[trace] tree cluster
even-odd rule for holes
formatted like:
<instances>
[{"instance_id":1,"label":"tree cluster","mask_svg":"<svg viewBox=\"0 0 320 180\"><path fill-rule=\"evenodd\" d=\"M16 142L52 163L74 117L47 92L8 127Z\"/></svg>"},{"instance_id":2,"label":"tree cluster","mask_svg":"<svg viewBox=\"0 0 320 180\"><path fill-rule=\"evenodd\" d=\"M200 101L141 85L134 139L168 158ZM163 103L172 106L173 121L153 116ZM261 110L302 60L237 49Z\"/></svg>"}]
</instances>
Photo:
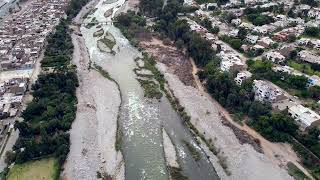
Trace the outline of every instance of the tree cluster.
<instances>
[{"instance_id":1,"label":"tree cluster","mask_svg":"<svg viewBox=\"0 0 320 180\"><path fill-rule=\"evenodd\" d=\"M57 68L65 66L69 63L72 57L73 51L73 45L72 43L70 34L68 32L68 23L66 20L62 20L60 24L56 27L56 29L55 33L50 35L47 40L47 44L43 60L42 59L41 66L44 67L57 67Z\"/></svg>"},{"instance_id":2,"label":"tree cluster","mask_svg":"<svg viewBox=\"0 0 320 180\"><path fill-rule=\"evenodd\" d=\"M320 37L320 27L307 27L304 32L304 34L308 36L314 37L318 38L316 37Z\"/></svg>"},{"instance_id":3,"label":"tree cluster","mask_svg":"<svg viewBox=\"0 0 320 180\"><path fill-rule=\"evenodd\" d=\"M15 128L19 129L20 134L19 138L13 148L16 153L8 153L7 163L15 162L20 163L49 156L54 156L58 159L60 167L64 162L69 151L69 130L76 115L76 109L77 99L75 94L78 83L77 76L73 68L70 64L73 47L69 33L68 28L72 18L76 16L81 9L88 1L86 0L71 0L67 12L68 17L67 20L62 20L56 28L56 32L48 37L48 44L46 47L44 59L41 63L42 67L49 67L57 70L50 73L40 74L36 82L32 87L33 100L22 113L22 118L25 120L20 122L16 121Z\"/></svg>"}]
</instances>

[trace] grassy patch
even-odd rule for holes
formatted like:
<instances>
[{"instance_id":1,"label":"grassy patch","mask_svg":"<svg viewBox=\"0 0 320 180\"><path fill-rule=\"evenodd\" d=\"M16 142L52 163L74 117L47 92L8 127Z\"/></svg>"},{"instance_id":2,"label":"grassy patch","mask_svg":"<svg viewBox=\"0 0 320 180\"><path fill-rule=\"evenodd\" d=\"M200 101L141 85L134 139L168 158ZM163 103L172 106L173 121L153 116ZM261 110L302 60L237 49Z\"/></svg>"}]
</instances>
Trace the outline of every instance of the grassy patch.
<instances>
[{"instance_id":1,"label":"grassy patch","mask_svg":"<svg viewBox=\"0 0 320 180\"><path fill-rule=\"evenodd\" d=\"M59 177L59 171L58 162L56 159L52 158L46 158L48 159L43 159L34 161L30 161L22 164L16 164L9 172L7 180L35 180L39 179L44 180L57 180Z\"/></svg>"},{"instance_id":2,"label":"grassy patch","mask_svg":"<svg viewBox=\"0 0 320 180\"><path fill-rule=\"evenodd\" d=\"M144 90L144 93L145 97L150 98L154 98L161 99L162 95L162 94L159 88L159 84L158 86L155 82L148 80L144 80L138 79L139 82Z\"/></svg>"},{"instance_id":3,"label":"grassy patch","mask_svg":"<svg viewBox=\"0 0 320 180\"><path fill-rule=\"evenodd\" d=\"M114 81L111 77L107 71L106 71L100 66L95 63L93 65L95 69L96 70L104 77L112 81Z\"/></svg>"},{"instance_id":4,"label":"grassy patch","mask_svg":"<svg viewBox=\"0 0 320 180\"><path fill-rule=\"evenodd\" d=\"M102 28L97 31L93 33L93 37L100 37L104 34L104 30Z\"/></svg>"},{"instance_id":5,"label":"grassy patch","mask_svg":"<svg viewBox=\"0 0 320 180\"><path fill-rule=\"evenodd\" d=\"M107 32L105 36L101 39L97 40L99 41L106 45L111 51L113 48L116 44L114 37L109 33Z\"/></svg>"},{"instance_id":6,"label":"grassy patch","mask_svg":"<svg viewBox=\"0 0 320 180\"><path fill-rule=\"evenodd\" d=\"M96 12L97 8L95 8L86 13L83 17L85 19L90 15L94 14Z\"/></svg>"},{"instance_id":7,"label":"grassy patch","mask_svg":"<svg viewBox=\"0 0 320 180\"><path fill-rule=\"evenodd\" d=\"M169 165L168 170L169 172L172 180L187 180L188 178L182 174L182 172L181 168L174 167L170 167Z\"/></svg>"},{"instance_id":8,"label":"grassy patch","mask_svg":"<svg viewBox=\"0 0 320 180\"><path fill-rule=\"evenodd\" d=\"M155 59L153 57L149 57L146 53L143 53L143 57L142 61L143 60L145 64L144 65L145 68L149 70L153 73L155 79L159 82L160 86L160 87L163 91L164 89L165 80L163 74L161 74L161 72L155 67L156 63Z\"/></svg>"},{"instance_id":9,"label":"grassy patch","mask_svg":"<svg viewBox=\"0 0 320 180\"><path fill-rule=\"evenodd\" d=\"M89 29L98 24L98 22L94 16L91 21L91 22L88 23L84 26L88 29Z\"/></svg>"},{"instance_id":10,"label":"grassy patch","mask_svg":"<svg viewBox=\"0 0 320 180\"><path fill-rule=\"evenodd\" d=\"M303 173L298 167L291 162L288 162L287 165L288 169L288 173L292 176L293 176L295 180L310 180L310 178Z\"/></svg>"},{"instance_id":11,"label":"grassy patch","mask_svg":"<svg viewBox=\"0 0 320 180\"><path fill-rule=\"evenodd\" d=\"M195 147L188 142L184 141L184 143L192 155L192 157L196 160L194 161L199 161L201 159L201 155Z\"/></svg>"},{"instance_id":12,"label":"grassy patch","mask_svg":"<svg viewBox=\"0 0 320 180\"><path fill-rule=\"evenodd\" d=\"M156 67L155 68L156 62L153 57L149 57L146 53L143 53L143 57L142 59L144 63L144 67L137 68L135 71L139 70L140 69L146 69L152 72L152 78L153 78L160 84L158 84L151 80L146 80L138 79L139 82L144 90L145 96L149 98L154 98L161 99L162 95L163 95L161 91L164 91L165 93L164 85L165 81L163 76L157 68ZM138 58L134 60L137 62L140 59ZM145 77L149 77L150 79L149 75L145 75Z\"/></svg>"},{"instance_id":13,"label":"grassy patch","mask_svg":"<svg viewBox=\"0 0 320 180\"><path fill-rule=\"evenodd\" d=\"M299 63L291 60L289 61L288 62L288 66L289 66L299 71L309 75L315 75L320 76L320 72L318 71L313 70L310 64L306 63Z\"/></svg>"}]
</instances>

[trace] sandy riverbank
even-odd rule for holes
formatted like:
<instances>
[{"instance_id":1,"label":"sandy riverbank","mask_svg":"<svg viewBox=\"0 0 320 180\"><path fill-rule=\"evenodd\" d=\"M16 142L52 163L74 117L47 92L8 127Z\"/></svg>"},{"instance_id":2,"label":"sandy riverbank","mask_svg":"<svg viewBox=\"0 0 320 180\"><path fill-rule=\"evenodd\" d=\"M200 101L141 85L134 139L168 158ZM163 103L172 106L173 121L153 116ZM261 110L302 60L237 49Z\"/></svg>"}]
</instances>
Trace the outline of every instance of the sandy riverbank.
<instances>
[{"instance_id":1,"label":"sandy riverbank","mask_svg":"<svg viewBox=\"0 0 320 180\"><path fill-rule=\"evenodd\" d=\"M293 179L288 174L285 169L281 168L266 157L266 155L259 153L253 149L253 147L248 144L240 144L237 138L231 129L222 124L222 119L216 106L207 97L202 95L196 88L190 86L186 86L162 64L158 64L158 67L164 75L167 81L169 86L173 91L175 97L179 99L180 104L184 107L186 112L191 116L191 123L208 139L212 139L215 146L220 151L218 155L226 157L225 161L231 174L230 176L226 176L222 169L217 162L218 161L211 152L212 159L211 157L210 159L221 177L225 179L241 179L254 180L258 179L260 180Z\"/></svg>"},{"instance_id":2,"label":"sandy riverbank","mask_svg":"<svg viewBox=\"0 0 320 180\"><path fill-rule=\"evenodd\" d=\"M90 59L83 38L77 35L77 27L74 27L76 32L72 34L72 39L74 46L73 60L77 67L77 71L79 79L79 86L77 90L77 95L78 101L76 118L72 126L70 133L70 139L71 143L70 150L63 174L63 179L98 179L99 175L114 179L123 180L125 174L124 163L122 153L116 150L115 146L117 129L117 120L118 112L121 101L117 85L113 82L109 80L93 69L89 70ZM86 11L91 9L86 7L93 7L94 3L93 1L84 8L75 19L75 21L81 21L80 16L86 13Z\"/></svg>"},{"instance_id":3,"label":"sandy riverbank","mask_svg":"<svg viewBox=\"0 0 320 180\"><path fill-rule=\"evenodd\" d=\"M73 40L75 47L76 60L81 60L76 62L80 84L77 90L78 105L76 118L72 126L70 133L70 138L71 142L70 151L65 168L64 177L67 179L95 179L97 176L97 172L104 173L116 179L124 179L124 164L121 152L116 151L115 147L117 127L117 122L118 108L120 104L120 96L116 84L110 81L94 70L88 70L89 61L85 60L89 57L83 54L86 50L78 46L83 46L81 38L73 35Z\"/></svg>"},{"instance_id":4,"label":"sandy riverbank","mask_svg":"<svg viewBox=\"0 0 320 180\"><path fill-rule=\"evenodd\" d=\"M175 167L178 168L179 166L177 159L177 155L176 152L175 147L170 138L165 129L162 129L163 139L163 144L164 150L167 166L171 167Z\"/></svg>"}]
</instances>

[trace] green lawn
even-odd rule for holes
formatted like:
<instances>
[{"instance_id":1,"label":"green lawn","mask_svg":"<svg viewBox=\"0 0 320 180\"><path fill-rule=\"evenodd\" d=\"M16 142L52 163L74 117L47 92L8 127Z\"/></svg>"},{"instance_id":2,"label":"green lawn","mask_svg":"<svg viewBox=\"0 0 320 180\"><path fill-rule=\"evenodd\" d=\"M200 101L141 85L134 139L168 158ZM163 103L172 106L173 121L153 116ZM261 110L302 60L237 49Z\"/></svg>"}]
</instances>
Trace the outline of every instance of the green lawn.
<instances>
[{"instance_id":1,"label":"green lawn","mask_svg":"<svg viewBox=\"0 0 320 180\"><path fill-rule=\"evenodd\" d=\"M289 66L299 71L309 75L315 75L320 76L320 72L318 71L316 71L312 69L310 64L306 63L298 63L294 61L290 60L289 62L288 60L288 66Z\"/></svg>"},{"instance_id":2,"label":"green lawn","mask_svg":"<svg viewBox=\"0 0 320 180\"><path fill-rule=\"evenodd\" d=\"M48 158L44 159L28 162L21 164L17 164L11 169L10 170L8 174L8 180L53 180L58 179L59 172L58 163L56 159L52 158Z\"/></svg>"}]
</instances>

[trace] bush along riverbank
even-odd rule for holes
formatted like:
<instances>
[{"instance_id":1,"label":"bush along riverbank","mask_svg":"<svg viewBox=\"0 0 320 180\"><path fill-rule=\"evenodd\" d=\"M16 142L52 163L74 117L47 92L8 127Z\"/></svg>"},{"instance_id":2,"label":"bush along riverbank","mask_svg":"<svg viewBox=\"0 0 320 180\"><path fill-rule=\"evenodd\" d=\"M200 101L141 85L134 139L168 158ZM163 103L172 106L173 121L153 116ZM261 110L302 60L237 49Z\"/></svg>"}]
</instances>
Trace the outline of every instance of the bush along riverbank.
<instances>
[{"instance_id":1,"label":"bush along riverbank","mask_svg":"<svg viewBox=\"0 0 320 180\"><path fill-rule=\"evenodd\" d=\"M70 63L72 58L73 46L69 32L69 25L71 21L89 0L71 0L66 13L68 19L62 19L53 34L50 34L47 40L47 45L45 49L44 57L41 63L43 69L43 73L39 75L38 79L32 86L32 92L33 100L22 113L22 117L24 121L15 123L15 128L19 129L20 133L19 137L13 148L14 153L10 151L6 158L9 165L14 162L18 164L37 159L48 157L54 157L58 162L59 169L61 169L69 151L69 130L76 115L76 109L77 99L75 94L78 83L75 67Z\"/></svg>"},{"instance_id":2,"label":"bush along riverbank","mask_svg":"<svg viewBox=\"0 0 320 180\"><path fill-rule=\"evenodd\" d=\"M134 45L139 47L139 42L154 35L163 39L168 38L180 49L186 49L188 55L193 58L197 66L205 69L198 74L203 83L205 81L206 88L211 96L215 98L220 104L241 119L244 117L249 117L247 123L267 139L273 142L288 142L293 145L294 149L299 155L304 166L310 170L314 177L320 178L320 163L319 159L320 155L319 143L317 138L320 134L320 130L314 129L310 130L307 134L301 133L298 128L293 119L285 112L278 113L273 111L269 104L262 103L254 100L254 94L252 90L252 81L247 81L240 87L235 83L231 74L223 73L219 71L219 59L215 57L215 53L211 47L209 42L196 33L191 31L189 26L186 20L178 19L177 14L183 10L182 4L182 0L171 0L167 2L166 6L162 9L155 7L157 0L150 0L139 4L141 13L128 12L117 17L116 25L130 41ZM146 27L146 17L155 17L155 24L151 27ZM217 153L215 148L211 148L216 155ZM182 116L188 119L186 114L181 114ZM265 78L256 75L253 77ZM189 128L193 129L191 124Z\"/></svg>"}]
</instances>

